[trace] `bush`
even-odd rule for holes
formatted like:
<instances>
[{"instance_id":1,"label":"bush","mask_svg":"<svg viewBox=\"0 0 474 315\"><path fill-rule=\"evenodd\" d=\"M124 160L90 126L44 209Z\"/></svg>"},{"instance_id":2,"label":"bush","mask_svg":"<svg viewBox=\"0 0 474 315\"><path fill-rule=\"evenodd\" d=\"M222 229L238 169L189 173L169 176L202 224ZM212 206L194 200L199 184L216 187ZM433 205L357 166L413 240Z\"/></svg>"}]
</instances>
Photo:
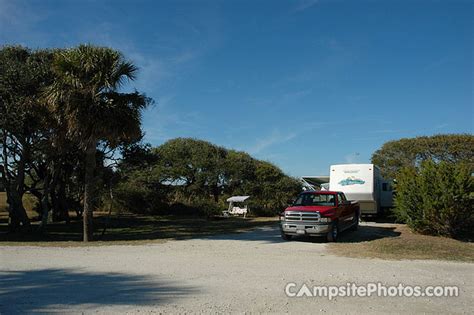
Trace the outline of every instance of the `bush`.
<instances>
[{"instance_id":1,"label":"bush","mask_svg":"<svg viewBox=\"0 0 474 315\"><path fill-rule=\"evenodd\" d=\"M153 190L140 183L140 184L132 182L123 182L118 185L114 191L116 204L119 209L127 212L139 214L157 214L166 213L168 210L168 205L165 201L167 200L163 196L163 192L157 190Z\"/></svg>"},{"instance_id":2,"label":"bush","mask_svg":"<svg viewBox=\"0 0 474 315\"><path fill-rule=\"evenodd\" d=\"M220 215L225 208L220 207L219 204L213 201L209 200L200 200L196 202L195 207L199 210L198 213L203 216L210 217L216 215Z\"/></svg>"},{"instance_id":3,"label":"bush","mask_svg":"<svg viewBox=\"0 0 474 315\"><path fill-rule=\"evenodd\" d=\"M201 200L199 199L192 202L186 203L177 202L172 204L169 208L168 214L179 215L194 215L208 217L215 215L221 214L223 209L216 203L212 201L208 200Z\"/></svg>"},{"instance_id":4,"label":"bush","mask_svg":"<svg viewBox=\"0 0 474 315\"><path fill-rule=\"evenodd\" d=\"M283 211L285 209L279 208L270 208L262 207L258 205L254 205L256 206L250 207L250 214L254 216L261 217L273 217L277 215Z\"/></svg>"},{"instance_id":5,"label":"bush","mask_svg":"<svg viewBox=\"0 0 474 315\"><path fill-rule=\"evenodd\" d=\"M472 175L472 169L468 164L460 163L455 164L446 162L436 163L432 161L425 161L417 168L403 168L397 178L394 214L400 220L407 223L409 227L415 231L426 234L447 236L454 238L470 237L474 226L473 195L474 181Z\"/></svg>"}]
</instances>

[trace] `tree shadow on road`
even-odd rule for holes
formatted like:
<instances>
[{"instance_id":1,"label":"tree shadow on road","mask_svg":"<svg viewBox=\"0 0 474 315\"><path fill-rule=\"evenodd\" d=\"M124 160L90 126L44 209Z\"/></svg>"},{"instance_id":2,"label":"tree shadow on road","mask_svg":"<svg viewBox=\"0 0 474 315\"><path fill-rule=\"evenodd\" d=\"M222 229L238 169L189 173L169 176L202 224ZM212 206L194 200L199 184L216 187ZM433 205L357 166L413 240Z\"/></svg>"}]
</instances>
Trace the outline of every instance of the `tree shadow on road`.
<instances>
[{"instance_id":1,"label":"tree shadow on road","mask_svg":"<svg viewBox=\"0 0 474 315\"><path fill-rule=\"evenodd\" d=\"M97 307L135 305L158 305L181 297L196 292L195 288L182 286L169 281L154 281L143 275L134 275L119 273L100 273L82 272L66 269L45 269L41 270L19 271L0 271L0 314L44 312L63 312L71 307L77 312L91 311Z\"/></svg>"},{"instance_id":2,"label":"tree shadow on road","mask_svg":"<svg viewBox=\"0 0 474 315\"><path fill-rule=\"evenodd\" d=\"M251 218L231 217L219 220L192 216L160 215L140 215L128 214L114 215L108 219L104 214L95 216L94 221L95 234L94 239L98 241L109 242L147 241L156 240L181 240L204 237L218 234L239 232L275 223L275 218ZM82 239L82 221L72 220L69 225L62 222L55 222L48 224L46 231L38 232L38 222L33 222L31 231L24 231L16 233L10 233L5 214L0 213L0 242L25 243L45 243L64 242L79 243ZM106 221L107 227L106 233L101 235Z\"/></svg>"}]
</instances>

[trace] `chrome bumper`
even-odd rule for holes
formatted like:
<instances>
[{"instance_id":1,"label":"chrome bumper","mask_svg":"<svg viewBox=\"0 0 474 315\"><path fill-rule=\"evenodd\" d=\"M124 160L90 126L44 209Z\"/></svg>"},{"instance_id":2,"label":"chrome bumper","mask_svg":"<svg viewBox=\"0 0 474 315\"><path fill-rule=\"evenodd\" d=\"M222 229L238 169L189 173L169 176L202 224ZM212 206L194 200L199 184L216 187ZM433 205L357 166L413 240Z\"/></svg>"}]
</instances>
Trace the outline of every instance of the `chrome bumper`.
<instances>
[{"instance_id":1,"label":"chrome bumper","mask_svg":"<svg viewBox=\"0 0 474 315\"><path fill-rule=\"evenodd\" d=\"M282 232L289 235L320 235L328 233L330 230L331 223L320 223L300 222L284 221L280 221L280 227Z\"/></svg>"}]
</instances>

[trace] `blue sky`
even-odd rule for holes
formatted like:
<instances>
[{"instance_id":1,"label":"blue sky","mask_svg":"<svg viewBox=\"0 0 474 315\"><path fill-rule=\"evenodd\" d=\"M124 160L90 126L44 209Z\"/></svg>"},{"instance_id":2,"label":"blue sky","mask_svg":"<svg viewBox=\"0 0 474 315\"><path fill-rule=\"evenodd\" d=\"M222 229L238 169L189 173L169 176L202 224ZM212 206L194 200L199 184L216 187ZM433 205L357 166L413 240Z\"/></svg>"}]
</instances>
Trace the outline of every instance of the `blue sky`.
<instances>
[{"instance_id":1,"label":"blue sky","mask_svg":"<svg viewBox=\"0 0 474 315\"><path fill-rule=\"evenodd\" d=\"M369 162L371 154L386 141L406 137L444 133L474 133L473 67L474 9L472 1L341 1L320 0L284 1L36 1L0 0L0 44L24 44L30 48L48 47L69 47L82 43L106 45L120 50L140 68L139 79L130 85L154 98L156 104L144 113L145 140L156 146L174 137L193 137L207 140L220 145L249 152L255 157L273 162L293 176L327 174L329 165L337 163Z\"/></svg>"}]
</instances>

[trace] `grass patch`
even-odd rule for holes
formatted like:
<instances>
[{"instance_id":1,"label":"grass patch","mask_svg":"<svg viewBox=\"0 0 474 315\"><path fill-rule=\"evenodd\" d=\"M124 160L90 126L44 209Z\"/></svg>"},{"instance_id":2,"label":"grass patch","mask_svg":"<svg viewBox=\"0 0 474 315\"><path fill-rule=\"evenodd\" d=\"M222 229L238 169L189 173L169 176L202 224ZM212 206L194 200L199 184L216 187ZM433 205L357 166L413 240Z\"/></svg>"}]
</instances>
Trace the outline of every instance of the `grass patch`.
<instances>
[{"instance_id":1,"label":"grass patch","mask_svg":"<svg viewBox=\"0 0 474 315\"><path fill-rule=\"evenodd\" d=\"M382 236L357 242L351 241L336 243L331 243L328 247L331 253L342 256L361 258L376 258L397 260L406 259L423 259L457 261L474 262L474 244L471 242L465 242L448 238L442 237L423 235L413 233L406 225L396 224L390 228L386 228L390 235ZM352 235L356 236L361 231L363 236L365 226L361 226L359 231L352 233L346 236L347 240Z\"/></svg>"},{"instance_id":2,"label":"grass patch","mask_svg":"<svg viewBox=\"0 0 474 315\"><path fill-rule=\"evenodd\" d=\"M25 208L28 211L32 211L33 208L36 202L36 198L34 196L29 193L25 193L23 197L23 204ZM0 213L6 211L8 206L7 201L7 197L6 192L0 192Z\"/></svg>"},{"instance_id":3,"label":"grass patch","mask_svg":"<svg viewBox=\"0 0 474 315\"><path fill-rule=\"evenodd\" d=\"M7 203L6 200L7 200L6 196L6 192L0 192L0 212L6 211L7 207Z\"/></svg>"},{"instance_id":4,"label":"grass patch","mask_svg":"<svg viewBox=\"0 0 474 315\"><path fill-rule=\"evenodd\" d=\"M112 245L154 243L164 242L168 240L178 240L203 237L219 234L237 233L249 230L253 228L276 223L276 218L250 218L234 217L218 219L209 219L187 216L159 216L126 214L120 215L112 215L108 221L106 233L102 236L102 230L107 219L105 213L96 213L94 219L95 241L87 244L82 243L82 221L73 219L69 225L62 223L52 223L48 225L46 233L38 233L39 222L33 222L31 232L16 233L14 234L8 233L7 216L3 211L0 215L0 246L5 245L59 246Z\"/></svg>"}]
</instances>

